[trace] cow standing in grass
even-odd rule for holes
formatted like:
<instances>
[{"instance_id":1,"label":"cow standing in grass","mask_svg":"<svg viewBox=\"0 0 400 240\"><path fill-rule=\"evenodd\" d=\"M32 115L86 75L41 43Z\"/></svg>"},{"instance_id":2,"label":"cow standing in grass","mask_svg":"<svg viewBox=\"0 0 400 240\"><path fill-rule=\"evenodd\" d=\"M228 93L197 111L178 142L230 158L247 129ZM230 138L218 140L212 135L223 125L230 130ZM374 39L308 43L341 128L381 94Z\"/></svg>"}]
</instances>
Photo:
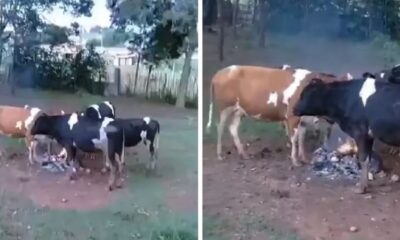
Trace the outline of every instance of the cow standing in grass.
<instances>
[{"instance_id":1,"label":"cow standing in grass","mask_svg":"<svg viewBox=\"0 0 400 240\"><path fill-rule=\"evenodd\" d=\"M217 129L217 153L218 159L222 159L222 152L221 139L225 123L230 116L233 116L229 129L237 149L242 158L247 159L248 155L245 152L238 135L238 130L242 116L246 116L263 121L281 121L285 122L288 136L291 142L291 157L293 165L297 166L301 165L301 161L305 162L304 138L305 136L305 123L298 117L293 115L293 107L298 100L302 89L310 82L312 78L318 77L327 82L342 80L331 74L317 73L302 69L294 69L290 67L285 70L273 68L250 66L236 66L234 65L223 69L215 74L211 82L210 89L210 96L209 119L207 126L207 131L211 128L213 105L214 100L217 103L219 116L219 123Z\"/></svg>"}]
</instances>

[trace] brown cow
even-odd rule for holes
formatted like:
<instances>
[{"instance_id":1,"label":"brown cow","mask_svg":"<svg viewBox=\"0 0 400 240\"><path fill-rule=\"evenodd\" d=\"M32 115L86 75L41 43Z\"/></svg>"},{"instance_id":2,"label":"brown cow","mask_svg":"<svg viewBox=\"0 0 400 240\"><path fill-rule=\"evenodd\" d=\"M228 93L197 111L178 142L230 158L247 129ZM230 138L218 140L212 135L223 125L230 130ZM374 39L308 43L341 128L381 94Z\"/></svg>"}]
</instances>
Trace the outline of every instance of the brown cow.
<instances>
[{"instance_id":1,"label":"brown cow","mask_svg":"<svg viewBox=\"0 0 400 240\"><path fill-rule=\"evenodd\" d=\"M340 79L331 74L317 73L302 69L294 69L289 66L286 70L271 68L252 66L237 66L233 65L217 72L213 78L210 87L210 100L209 117L207 127L207 132L211 128L213 105L213 98L216 101L219 112L219 123L217 129L217 153L218 159L222 160L221 152L222 152L221 140L224 127L228 117L233 116L229 129L237 149L242 158L247 159L248 155L245 152L238 135L238 130L242 116L248 116L259 120L268 121L284 121L291 144L291 155L292 163L296 166L302 165L299 160L299 154L302 161L305 161L304 141L305 133L304 120L300 125L300 118L293 115L292 110L302 90L309 82L313 78L319 78L327 82L343 80L348 80L344 77Z\"/></svg>"},{"instance_id":2,"label":"brown cow","mask_svg":"<svg viewBox=\"0 0 400 240\"><path fill-rule=\"evenodd\" d=\"M34 139L32 135L30 134L30 130L34 124L35 120L44 113L38 108L27 108L8 106L0 106L0 134L15 138L25 138L25 142L28 148L29 152L29 162L33 165L33 156L36 156L35 148L37 143Z\"/></svg>"}]
</instances>

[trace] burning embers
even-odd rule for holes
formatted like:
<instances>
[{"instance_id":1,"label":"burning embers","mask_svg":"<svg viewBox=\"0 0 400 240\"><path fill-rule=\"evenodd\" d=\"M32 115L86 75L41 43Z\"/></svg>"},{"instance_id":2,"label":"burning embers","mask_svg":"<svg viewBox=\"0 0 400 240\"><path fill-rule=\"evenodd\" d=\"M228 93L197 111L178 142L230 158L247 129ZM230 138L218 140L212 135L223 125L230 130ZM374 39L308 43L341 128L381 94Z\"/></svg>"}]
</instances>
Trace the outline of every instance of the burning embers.
<instances>
[{"instance_id":1,"label":"burning embers","mask_svg":"<svg viewBox=\"0 0 400 240\"><path fill-rule=\"evenodd\" d=\"M348 179L353 180L358 179L361 173L360 166L357 161L357 148L353 140L342 131L335 124L330 135L322 147L317 149L313 154L311 165L311 170L318 176L322 176L332 180L343 179ZM375 174L381 171L381 157L375 152L373 152L369 167L370 173Z\"/></svg>"},{"instance_id":2,"label":"burning embers","mask_svg":"<svg viewBox=\"0 0 400 240\"><path fill-rule=\"evenodd\" d=\"M316 175L326 177L332 180L341 179L356 179L360 176L361 170L357 163L357 159L355 155L343 155L335 151L329 151L323 148L319 148L313 153L312 166L311 164L312 171L316 173ZM373 175L377 173L381 170L380 163L380 158L374 151L372 155L372 159L370 162L370 171Z\"/></svg>"}]
</instances>

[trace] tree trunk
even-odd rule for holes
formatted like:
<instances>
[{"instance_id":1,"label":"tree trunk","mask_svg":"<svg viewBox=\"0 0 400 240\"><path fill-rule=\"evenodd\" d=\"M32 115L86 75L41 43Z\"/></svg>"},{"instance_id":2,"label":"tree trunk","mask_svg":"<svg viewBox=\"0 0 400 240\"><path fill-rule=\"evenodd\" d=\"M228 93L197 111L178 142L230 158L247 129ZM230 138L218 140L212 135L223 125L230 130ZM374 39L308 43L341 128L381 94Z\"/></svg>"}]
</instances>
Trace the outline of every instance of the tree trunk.
<instances>
[{"instance_id":1,"label":"tree trunk","mask_svg":"<svg viewBox=\"0 0 400 240\"><path fill-rule=\"evenodd\" d=\"M224 60L224 19L223 8L224 0L218 0L218 18L220 31L219 32L219 42L218 49L219 55L219 59L222 63Z\"/></svg>"},{"instance_id":2,"label":"tree trunk","mask_svg":"<svg viewBox=\"0 0 400 240\"><path fill-rule=\"evenodd\" d=\"M148 74L146 83L145 96L146 94L145 98L148 99L149 97L148 91L149 89L150 78L153 66L154 65L150 65L148 70Z\"/></svg>"},{"instance_id":3,"label":"tree trunk","mask_svg":"<svg viewBox=\"0 0 400 240\"><path fill-rule=\"evenodd\" d=\"M252 24L255 25L256 23L258 10L257 12L257 4L258 6L257 2L259 1L255 0L254 0L253 11L252 20Z\"/></svg>"},{"instance_id":4,"label":"tree trunk","mask_svg":"<svg viewBox=\"0 0 400 240\"><path fill-rule=\"evenodd\" d=\"M13 55L12 68L11 66L10 76L11 94L13 96L15 96L16 82L15 78L15 74L17 66L19 52L18 48L15 44L15 40L14 39Z\"/></svg>"},{"instance_id":5,"label":"tree trunk","mask_svg":"<svg viewBox=\"0 0 400 240\"><path fill-rule=\"evenodd\" d=\"M139 71L139 67L141 59L141 54L138 54L136 69L135 75L135 79L134 86L133 95L135 95L136 91L138 77Z\"/></svg>"},{"instance_id":6,"label":"tree trunk","mask_svg":"<svg viewBox=\"0 0 400 240\"><path fill-rule=\"evenodd\" d=\"M184 64L182 72L178 90L176 103L175 106L180 108L184 108L185 106L185 102L187 89L191 70L191 61L194 50L192 47L188 47L185 56Z\"/></svg>"},{"instance_id":7,"label":"tree trunk","mask_svg":"<svg viewBox=\"0 0 400 240\"><path fill-rule=\"evenodd\" d=\"M238 22L239 8L239 0L235 0L234 8L233 19L233 34L235 40L237 37L237 26Z\"/></svg>"},{"instance_id":8,"label":"tree trunk","mask_svg":"<svg viewBox=\"0 0 400 240\"><path fill-rule=\"evenodd\" d=\"M259 23L260 28L259 31L260 32L259 39L259 47L263 48L265 47L266 33L266 24L267 8L267 4L266 0L261 0L260 4Z\"/></svg>"}]
</instances>

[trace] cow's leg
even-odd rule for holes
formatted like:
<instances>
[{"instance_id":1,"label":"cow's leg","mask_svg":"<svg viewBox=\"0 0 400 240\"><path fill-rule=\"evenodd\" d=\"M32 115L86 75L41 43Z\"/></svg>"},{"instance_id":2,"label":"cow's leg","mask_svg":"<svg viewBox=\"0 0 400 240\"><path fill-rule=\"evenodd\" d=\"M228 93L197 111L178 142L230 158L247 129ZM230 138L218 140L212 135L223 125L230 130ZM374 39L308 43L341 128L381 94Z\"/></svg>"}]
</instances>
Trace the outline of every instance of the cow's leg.
<instances>
[{"instance_id":1,"label":"cow's leg","mask_svg":"<svg viewBox=\"0 0 400 240\"><path fill-rule=\"evenodd\" d=\"M26 137L25 140L25 142L28 148L28 155L29 163L33 165L34 163L34 157L36 157L36 154L37 140L34 139L30 137Z\"/></svg>"},{"instance_id":2,"label":"cow's leg","mask_svg":"<svg viewBox=\"0 0 400 240\"><path fill-rule=\"evenodd\" d=\"M295 118L293 118L288 120L288 129L289 135L291 142L291 159L294 166L301 166L301 164L298 158L298 148L297 144L299 139L298 140L298 135L299 119Z\"/></svg>"},{"instance_id":3,"label":"cow's leg","mask_svg":"<svg viewBox=\"0 0 400 240\"><path fill-rule=\"evenodd\" d=\"M122 186L121 183L117 183L117 178L119 179L120 178L120 174L119 163L121 161L122 155L122 151L116 151L118 147L114 145L117 144L113 141L109 141L107 149L105 150L106 154L105 154L107 159L108 159L110 166L110 174L108 184L108 190L111 191Z\"/></svg>"},{"instance_id":4,"label":"cow's leg","mask_svg":"<svg viewBox=\"0 0 400 240\"><path fill-rule=\"evenodd\" d=\"M221 111L220 116L219 123L217 129L217 156L219 160L223 160L222 155L222 136L225 125L225 123L228 117L233 113L234 109L234 107L228 107Z\"/></svg>"},{"instance_id":5,"label":"cow's leg","mask_svg":"<svg viewBox=\"0 0 400 240\"><path fill-rule=\"evenodd\" d=\"M358 186L354 192L362 194L366 193L368 185L369 160L371 157L373 143L373 139L367 136L361 136L356 138L356 141L358 149L358 160L361 164L361 178Z\"/></svg>"},{"instance_id":6,"label":"cow's leg","mask_svg":"<svg viewBox=\"0 0 400 240\"><path fill-rule=\"evenodd\" d=\"M70 180L76 179L77 177L77 173L80 166L79 167L79 163L76 158L77 150L75 147L71 146L66 146L65 148L67 152L67 162L70 163L70 167L71 171L69 175Z\"/></svg>"},{"instance_id":7,"label":"cow's leg","mask_svg":"<svg viewBox=\"0 0 400 240\"><path fill-rule=\"evenodd\" d=\"M238 110L234 113L232 121L229 127L230 132L233 138L234 142L235 145L239 154L242 158L243 159L249 159L249 156L245 152L242 144L239 138L238 131L240 124L241 119L243 115L243 113L239 110Z\"/></svg>"},{"instance_id":8,"label":"cow's leg","mask_svg":"<svg viewBox=\"0 0 400 240\"><path fill-rule=\"evenodd\" d=\"M150 140L149 149L150 155L150 159L148 167L148 169L153 171L156 169L156 165L158 158L158 145L159 137L157 133L155 133L154 138Z\"/></svg>"},{"instance_id":9,"label":"cow's leg","mask_svg":"<svg viewBox=\"0 0 400 240\"><path fill-rule=\"evenodd\" d=\"M300 122L298 129L297 128L298 142L299 156L301 161L305 163L307 163L305 151L305 142L306 130L306 126L304 122Z\"/></svg>"},{"instance_id":10,"label":"cow's leg","mask_svg":"<svg viewBox=\"0 0 400 240\"><path fill-rule=\"evenodd\" d=\"M286 135L289 140L289 141L286 142L286 146L289 148L291 147L290 138L289 128L288 124L289 125L288 121L283 121L283 127L286 133Z\"/></svg>"}]
</instances>

